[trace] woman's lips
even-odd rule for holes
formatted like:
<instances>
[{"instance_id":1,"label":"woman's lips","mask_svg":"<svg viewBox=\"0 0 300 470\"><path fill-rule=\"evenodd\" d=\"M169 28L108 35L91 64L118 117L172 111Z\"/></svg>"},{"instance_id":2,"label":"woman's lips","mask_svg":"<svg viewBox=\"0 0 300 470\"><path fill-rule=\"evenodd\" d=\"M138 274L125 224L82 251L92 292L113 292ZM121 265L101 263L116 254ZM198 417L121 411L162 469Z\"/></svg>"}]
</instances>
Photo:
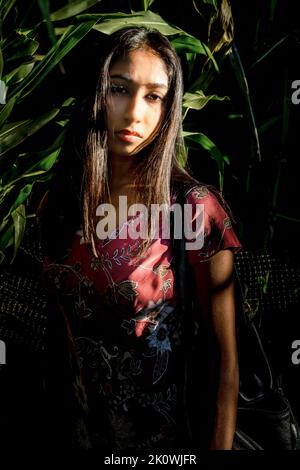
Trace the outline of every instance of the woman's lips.
<instances>
[{"instance_id":1,"label":"woman's lips","mask_svg":"<svg viewBox=\"0 0 300 470\"><path fill-rule=\"evenodd\" d=\"M117 137L121 140L125 142L128 142L133 143L140 140L142 138L141 135L134 131L122 130L117 132L116 133Z\"/></svg>"}]
</instances>

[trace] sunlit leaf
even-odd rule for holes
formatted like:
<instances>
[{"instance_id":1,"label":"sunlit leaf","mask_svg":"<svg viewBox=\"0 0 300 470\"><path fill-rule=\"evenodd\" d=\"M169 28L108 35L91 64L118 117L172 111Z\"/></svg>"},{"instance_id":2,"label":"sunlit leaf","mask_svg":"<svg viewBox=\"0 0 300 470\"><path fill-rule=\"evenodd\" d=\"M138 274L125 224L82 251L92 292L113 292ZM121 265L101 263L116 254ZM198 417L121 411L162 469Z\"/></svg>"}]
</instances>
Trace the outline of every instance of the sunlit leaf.
<instances>
[{"instance_id":1,"label":"sunlit leaf","mask_svg":"<svg viewBox=\"0 0 300 470\"><path fill-rule=\"evenodd\" d=\"M210 51L208 47L198 39L191 36L184 35L180 35L180 36L176 38L171 41L173 46L177 51L178 53L187 52L193 52L199 54L208 55Z\"/></svg>"},{"instance_id":2,"label":"sunlit leaf","mask_svg":"<svg viewBox=\"0 0 300 470\"><path fill-rule=\"evenodd\" d=\"M213 101L222 101L229 100L231 99L227 96L221 97L217 95L210 95L206 96L202 91L198 91L194 93L188 93L190 92L185 93L184 97L183 98L183 107L186 108L192 108L190 109L200 110L205 107L208 102L212 100Z\"/></svg>"},{"instance_id":3,"label":"sunlit leaf","mask_svg":"<svg viewBox=\"0 0 300 470\"><path fill-rule=\"evenodd\" d=\"M212 52L216 53L222 50L229 50L233 40L234 32L234 28L232 12L229 0L222 0L218 2L217 6L213 15L211 15L208 27L208 44Z\"/></svg>"},{"instance_id":4,"label":"sunlit leaf","mask_svg":"<svg viewBox=\"0 0 300 470\"><path fill-rule=\"evenodd\" d=\"M54 32L55 30L55 34L56 36L60 36L62 35L67 31L68 27L55 27Z\"/></svg>"},{"instance_id":5,"label":"sunlit leaf","mask_svg":"<svg viewBox=\"0 0 300 470\"><path fill-rule=\"evenodd\" d=\"M33 184L31 183L32 184L27 184L23 187L21 189L18 193L16 198L15 198L14 202L11 207L9 213L13 213L17 208L19 206L25 202L32 190Z\"/></svg>"},{"instance_id":6,"label":"sunlit leaf","mask_svg":"<svg viewBox=\"0 0 300 470\"><path fill-rule=\"evenodd\" d=\"M48 155L31 167L27 169L25 173L13 180L13 184L22 179L23 179L35 176L41 175L50 170L54 164L58 157L60 152L60 149L58 149Z\"/></svg>"},{"instance_id":7,"label":"sunlit leaf","mask_svg":"<svg viewBox=\"0 0 300 470\"><path fill-rule=\"evenodd\" d=\"M129 26L143 26L155 28L165 35L171 35L178 34L181 30L170 25L157 14L149 10L147 11L137 12L132 14L116 13L108 14L84 15L79 17L82 21L91 18L97 19L98 23L93 28L105 34L110 34L122 28Z\"/></svg>"},{"instance_id":8,"label":"sunlit leaf","mask_svg":"<svg viewBox=\"0 0 300 470\"><path fill-rule=\"evenodd\" d=\"M171 41L173 46L179 54L184 53L191 52L207 56L212 62L216 70L219 71L219 68L214 57L213 56L208 46L207 46L198 39L189 35L183 34L176 38Z\"/></svg>"},{"instance_id":9,"label":"sunlit leaf","mask_svg":"<svg viewBox=\"0 0 300 470\"><path fill-rule=\"evenodd\" d=\"M10 86L19 82L20 82L30 73L34 66L35 62L33 59L32 61L21 65L7 74L5 77L6 82L8 86Z\"/></svg>"},{"instance_id":10,"label":"sunlit leaf","mask_svg":"<svg viewBox=\"0 0 300 470\"><path fill-rule=\"evenodd\" d=\"M149 8L155 0L143 0L144 7L144 11L148 10Z\"/></svg>"},{"instance_id":11,"label":"sunlit leaf","mask_svg":"<svg viewBox=\"0 0 300 470\"><path fill-rule=\"evenodd\" d=\"M2 80L0 78L0 103L1 105L6 104L7 88L6 83Z\"/></svg>"}]
</instances>

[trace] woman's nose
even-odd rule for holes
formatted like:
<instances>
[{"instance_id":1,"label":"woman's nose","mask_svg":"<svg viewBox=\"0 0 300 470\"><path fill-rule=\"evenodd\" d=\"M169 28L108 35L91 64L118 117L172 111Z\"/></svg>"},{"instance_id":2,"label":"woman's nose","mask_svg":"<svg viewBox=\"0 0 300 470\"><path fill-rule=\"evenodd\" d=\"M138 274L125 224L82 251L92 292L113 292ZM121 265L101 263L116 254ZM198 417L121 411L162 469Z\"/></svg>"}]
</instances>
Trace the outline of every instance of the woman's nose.
<instances>
[{"instance_id":1,"label":"woman's nose","mask_svg":"<svg viewBox=\"0 0 300 470\"><path fill-rule=\"evenodd\" d=\"M143 97L141 97L137 95L133 95L129 97L125 111L125 112L124 116L126 120L131 121L141 121L145 110L144 102L142 98Z\"/></svg>"}]
</instances>

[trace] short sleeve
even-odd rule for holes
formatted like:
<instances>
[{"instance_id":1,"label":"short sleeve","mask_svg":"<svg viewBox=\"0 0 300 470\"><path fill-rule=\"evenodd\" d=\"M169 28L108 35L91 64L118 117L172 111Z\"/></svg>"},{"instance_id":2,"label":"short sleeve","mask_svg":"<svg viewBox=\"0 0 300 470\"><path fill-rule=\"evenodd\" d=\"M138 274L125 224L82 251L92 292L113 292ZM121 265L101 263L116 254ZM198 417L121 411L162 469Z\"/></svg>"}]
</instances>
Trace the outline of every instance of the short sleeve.
<instances>
[{"instance_id":1,"label":"short sleeve","mask_svg":"<svg viewBox=\"0 0 300 470\"><path fill-rule=\"evenodd\" d=\"M202 232L202 242L198 248L197 243L195 249L187 250L188 264L193 265L208 259L220 251L226 249L230 249L235 253L241 249L241 244L237 237L232 225L231 217L225 208L226 204L223 205L220 201L222 200L221 196L217 197L217 190L212 190L204 185L200 185L191 190L187 195L185 204L191 204L191 211L193 219L193 223L195 226L198 218L202 219L198 221Z\"/></svg>"}]
</instances>

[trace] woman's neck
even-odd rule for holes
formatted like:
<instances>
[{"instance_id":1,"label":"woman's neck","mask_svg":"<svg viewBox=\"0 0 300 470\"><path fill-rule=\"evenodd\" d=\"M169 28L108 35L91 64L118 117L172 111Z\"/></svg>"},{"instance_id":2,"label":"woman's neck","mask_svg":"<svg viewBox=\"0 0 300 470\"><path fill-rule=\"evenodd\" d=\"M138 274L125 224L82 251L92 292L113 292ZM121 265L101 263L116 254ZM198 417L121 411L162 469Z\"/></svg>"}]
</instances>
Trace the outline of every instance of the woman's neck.
<instances>
[{"instance_id":1,"label":"woman's neck","mask_svg":"<svg viewBox=\"0 0 300 470\"><path fill-rule=\"evenodd\" d=\"M110 155L111 168L110 189L111 195L122 195L122 191L124 194L133 189L132 188L134 176L134 157L130 158L123 157L116 155Z\"/></svg>"}]
</instances>

